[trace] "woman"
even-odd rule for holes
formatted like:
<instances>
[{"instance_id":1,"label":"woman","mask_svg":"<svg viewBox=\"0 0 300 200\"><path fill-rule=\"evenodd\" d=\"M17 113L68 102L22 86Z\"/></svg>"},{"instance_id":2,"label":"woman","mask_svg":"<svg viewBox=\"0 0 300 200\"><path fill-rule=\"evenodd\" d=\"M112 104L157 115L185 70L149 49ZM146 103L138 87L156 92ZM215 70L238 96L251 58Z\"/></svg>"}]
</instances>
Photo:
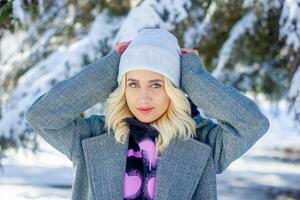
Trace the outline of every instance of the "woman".
<instances>
[{"instance_id":1,"label":"woman","mask_svg":"<svg viewBox=\"0 0 300 200\"><path fill-rule=\"evenodd\" d=\"M36 100L26 113L26 118L36 132L40 135L50 144L66 156L72 161L74 173L72 192L72 199L112 199L153 199L157 200L178 199L216 199L216 175L224 171L231 163L242 155L261 137L265 134L269 127L269 121L260 111L255 103L232 87L224 85L211 76L202 66L199 56L190 49L180 49L176 38L170 32L160 29L142 29L130 43L122 43L118 45L108 55L89 65L74 76L60 82ZM107 97L105 115L93 115L84 119L78 115L100 101L103 102ZM209 119L205 119L197 112L196 107L200 107L208 114L219 121L215 123Z\"/></svg>"}]
</instances>

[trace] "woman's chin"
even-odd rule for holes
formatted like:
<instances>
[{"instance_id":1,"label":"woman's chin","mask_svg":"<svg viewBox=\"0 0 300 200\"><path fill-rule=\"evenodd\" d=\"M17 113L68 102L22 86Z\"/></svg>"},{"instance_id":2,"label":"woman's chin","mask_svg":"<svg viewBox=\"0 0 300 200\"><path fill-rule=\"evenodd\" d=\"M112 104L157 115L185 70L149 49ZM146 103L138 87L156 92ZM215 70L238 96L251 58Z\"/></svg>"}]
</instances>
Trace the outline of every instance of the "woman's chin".
<instances>
[{"instance_id":1,"label":"woman's chin","mask_svg":"<svg viewBox=\"0 0 300 200\"><path fill-rule=\"evenodd\" d=\"M150 123L156 120L156 118L152 116L145 116L135 115L136 118L140 121L144 123Z\"/></svg>"}]
</instances>

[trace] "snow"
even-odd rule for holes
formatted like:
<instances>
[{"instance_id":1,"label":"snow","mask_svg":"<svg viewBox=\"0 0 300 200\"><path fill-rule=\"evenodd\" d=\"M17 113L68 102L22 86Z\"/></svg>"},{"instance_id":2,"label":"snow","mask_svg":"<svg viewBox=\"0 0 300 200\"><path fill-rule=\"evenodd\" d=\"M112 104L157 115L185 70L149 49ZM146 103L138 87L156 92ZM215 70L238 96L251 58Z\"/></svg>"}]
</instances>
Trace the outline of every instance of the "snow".
<instances>
[{"instance_id":1,"label":"snow","mask_svg":"<svg viewBox=\"0 0 300 200\"><path fill-rule=\"evenodd\" d=\"M280 0L245 0L243 3L242 7L246 9L248 8L253 9L251 8L259 7L263 8L264 12L261 14L267 14L267 12L271 9L275 8L279 9L282 3L282 1Z\"/></svg>"},{"instance_id":2,"label":"snow","mask_svg":"<svg viewBox=\"0 0 300 200\"><path fill-rule=\"evenodd\" d=\"M0 85L7 85L7 82L14 82L18 78L18 74L22 73L32 66L34 67L36 63L40 62L47 51L48 55L52 50L52 48L49 44L50 39L58 32L62 30L62 26L64 26L63 20L65 15L64 2L59 0L54 0L48 8L42 15L38 21L27 24L29 30L19 30L13 33L6 31L4 33L0 45ZM60 26L56 23L46 29L42 34L37 32L40 32L41 26L45 26L50 19L56 18L56 21L60 21ZM9 93L10 88L8 88L3 100L6 101L10 95ZM39 6L43 6L40 3Z\"/></svg>"},{"instance_id":3,"label":"snow","mask_svg":"<svg viewBox=\"0 0 300 200\"><path fill-rule=\"evenodd\" d=\"M203 38L209 33L209 28L211 25L211 19L216 10L217 6L215 1L214 1L210 3L209 7L206 12L204 19L201 21L195 20L195 24L193 24L193 26L188 27L184 34L183 39L184 37L184 47L187 48L194 48L195 45L200 43ZM191 12L191 16L192 14L195 19L204 15L204 13L203 9L199 8L196 9L192 11Z\"/></svg>"},{"instance_id":4,"label":"snow","mask_svg":"<svg viewBox=\"0 0 300 200\"><path fill-rule=\"evenodd\" d=\"M283 8L282 9L279 24L280 22L280 38L284 38L287 46L291 46L294 50L296 52L300 50L300 4L300 0L285 0L283 4Z\"/></svg>"},{"instance_id":5,"label":"snow","mask_svg":"<svg viewBox=\"0 0 300 200\"><path fill-rule=\"evenodd\" d=\"M294 99L293 109L295 113L295 117L297 118L299 129L300 131L300 66L298 66L298 68L296 72L293 76L290 86L287 96L288 99Z\"/></svg>"},{"instance_id":6,"label":"snow","mask_svg":"<svg viewBox=\"0 0 300 200\"><path fill-rule=\"evenodd\" d=\"M191 6L191 2L188 0L174 2L170 0L163 3L159 3L153 0L143 2L135 8L131 10L125 21L123 17L118 17L112 16L106 9L97 15L87 35L69 46L61 46L58 48L46 58L37 63L32 67L19 79L15 88L11 91L3 94L2 98L0 126L0 135L10 139L11 135L15 141L19 142L18 138L20 134L26 135L30 132L30 128L24 119L24 115L27 110L37 98L49 90L54 84L67 78L78 72L88 63L85 62L91 62L103 56L118 42L128 40L136 34L140 28L148 27L154 27L159 24L164 28L172 29L178 23L187 17L187 9ZM12 70L13 63L18 60L22 60L31 55L35 51L39 51L39 48L44 48L47 44L50 38L55 39L53 36L57 30L54 25L48 30L47 30L37 43L31 48L25 49L22 53L14 54L13 59L6 62L6 64L1 70L1 74L4 74L2 78L7 77L17 69ZM63 16L64 6L64 2L56 0L38 22L32 25L27 32L31 35L35 35L40 25L55 14L55 20L60 21ZM164 18L164 12L168 12L168 19ZM15 126L15 120L10 120L15 118L19 126ZM72 19L65 18L67 21ZM99 108L99 105L94 106ZM118 32L117 36L114 35Z\"/></svg>"},{"instance_id":7,"label":"snow","mask_svg":"<svg viewBox=\"0 0 300 200\"><path fill-rule=\"evenodd\" d=\"M42 16L43 15L45 10L44 9L44 0L38 0L39 12L40 16Z\"/></svg>"},{"instance_id":8,"label":"snow","mask_svg":"<svg viewBox=\"0 0 300 200\"><path fill-rule=\"evenodd\" d=\"M29 24L28 18L30 17L26 14L26 13L23 7L23 4L21 0L14 0L12 1L13 11L13 17L16 19L21 20L19 21L23 24Z\"/></svg>"},{"instance_id":9,"label":"snow","mask_svg":"<svg viewBox=\"0 0 300 200\"><path fill-rule=\"evenodd\" d=\"M113 16L106 10L95 16L95 20L92 24L88 34L82 36L80 31L76 34L80 35L72 45L59 47L42 61L41 54L49 51L48 46L49 40L56 40L53 36L64 28L64 24L72 24L75 16L71 7L66 9L65 1L55 0L48 7L45 0L38 0L40 20L31 23L28 15L25 11L21 0L13 0L13 17L29 28L27 32L17 32L13 34L5 32L0 43L1 57L0 78L0 85L7 79L14 77L16 72L24 67L23 60L33 55L37 56L31 59L33 67L17 81L17 86L11 91L7 92L0 88L0 117L0 136L8 138L12 136L17 142L20 135L29 133L29 126L24 119L24 114L34 100L47 91L57 82L65 79L80 71L87 62L91 62L101 57L118 42L131 40L141 28L150 27L159 27L169 30L174 30L175 26L181 23L189 17L199 18L203 20L193 20L194 24L185 31L183 37L184 47L192 48L208 35L212 17L217 10L216 2L212 1L206 13L202 8L192 9L192 0L173 1L167 0L158 2L154 0L142 1L136 0L131 2L133 7L125 18ZM294 121L294 113L288 111L290 104L284 100L280 101L277 106L266 101L263 97L259 96L258 100L262 110L270 120L271 124L269 131L243 156L232 164L223 174L218 176L218 192L221 200L230 199L274 199L265 195L270 191L291 191L299 195L300 181L299 147L300 139L300 129ZM10 156L4 160L4 171L0 171L0 188L1 198L14 200L37 199L69 199L71 194L72 174L72 164L61 154L38 137L42 149L36 156L27 151L11 152ZM229 36L223 45L218 56L218 63L213 75L218 77L230 58L234 45L247 31L251 31L257 19L256 11L263 7L262 15L265 16L270 9L282 7L279 24L280 28L280 39L285 41L286 47L280 51L288 52L288 48L292 48L297 53L300 48L300 0L245 0L243 6L248 12L232 27ZM296 99L293 112L300 113L300 65L298 69L294 75L287 95L288 99ZM40 36L38 30L54 18L47 30ZM102 108L100 103L85 112L88 116L94 108ZM245 70L245 67L236 65L236 69ZM29 41L35 41L32 45Z\"/></svg>"},{"instance_id":10,"label":"snow","mask_svg":"<svg viewBox=\"0 0 300 200\"><path fill-rule=\"evenodd\" d=\"M71 194L72 172L72 163L64 155L60 153L38 136L38 140L41 146L41 150L34 154L32 152L26 151L11 152L8 159L4 159L2 164L4 165L3 170L0 170L0 192L4 199L20 200L25 199L37 199L41 200L46 199L70 199Z\"/></svg>"},{"instance_id":11,"label":"snow","mask_svg":"<svg viewBox=\"0 0 300 200\"><path fill-rule=\"evenodd\" d=\"M2 198L9 200L61 200L69 200L71 195L71 191L63 188L55 188L38 186L24 185L12 185L6 184L8 185L1 185L0 189Z\"/></svg>"},{"instance_id":12,"label":"snow","mask_svg":"<svg viewBox=\"0 0 300 200\"><path fill-rule=\"evenodd\" d=\"M3 36L3 41L2 39L0 44L1 58L1 62L3 63L7 63L7 62L13 54L20 50L23 39L24 41L25 35L26 35L24 31L20 31L15 33L11 33L8 31L4 31ZM0 70L1 74L0 81L5 77ZM9 45L13 43L15 45ZM0 69L1 70L2 70L2 66ZM7 48L8 47L10 48Z\"/></svg>"},{"instance_id":13,"label":"snow","mask_svg":"<svg viewBox=\"0 0 300 200\"><path fill-rule=\"evenodd\" d=\"M270 128L266 134L247 152L239 159L233 162L226 171L217 176L217 181L218 199L222 200L243 199L247 198L252 200L269 199L276 199L267 195L285 193L290 194L296 191L296 196L299 192L300 184L300 159L299 152L294 154L292 153L288 154L285 149L299 150L300 134L295 128L292 122L292 115L287 113L288 105L287 101L281 101L277 107L265 100L263 96L258 96L257 101L261 110L270 119ZM71 198L72 172L72 163L62 154L53 148L42 139L38 137L41 148L39 152L35 155L28 151L11 152L9 157L5 158L3 164L3 171L0 171L0 192L4 199L19 200L38 199L36 200L53 199L66 200Z\"/></svg>"},{"instance_id":14,"label":"snow","mask_svg":"<svg viewBox=\"0 0 300 200\"><path fill-rule=\"evenodd\" d=\"M189 0L174 1L170 0L160 1L158 2L154 0L150 0L148 1L144 1L139 5L130 10L129 14L128 14L116 36L115 41L128 41L133 39L136 35L140 29L148 27L159 27L168 30L172 30L176 27L174 26L179 23L188 17L187 9L191 8L191 1Z\"/></svg>"},{"instance_id":15,"label":"snow","mask_svg":"<svg viewBox=\"0 0 300 200\"><path fill-rule=\"evenodd\" d=\"M252 32L252 30L257 19L257 17L254 12L249 12L240 19L233 27L230 31L228 39L225 41L221 49L219 54L217 66L214 70L212 74L213 76L217 78L221 76L222 69L223 69L229 60L232 53L233 48L239 38L247 32Z\"/></svg>"},{"instance_id":16,"label":"snow","mask_svg":"<svg viewBox=\"0 0 300 200\"><path fill-rule=\"evenodd\" d=\"M298 69L294 75L292 81L291 80L291 85L289 90L288 95L289 98L293 98L294 96L294 98L300 95L300 83L299 85L300 81L300 66L299 64Z\"/></svg>"},{"instance_id":17,"label":"snow","mask_svg":"<svg viewBox=\"0 0 300 200\"><path fill-rule=\"evenodd\" d=\"M289 108L289 102L286 100L281 100L277 103L272 103L263 95L261 94L256 96L255 102L256 102L259 108L270 121L270 127L266 134L262 138L256 142L255 146L258 149L270 150L273 149L281 150L291 148L299 149L300 137L300 130L297 129L296 123L292 120L294 115L290 112L288 112ZM254 99L252 93L248 92L245 95L251 99ZM255 151L252 152L255 153Z\"/></svg>"},{"instance_id":18,"label":"snow","mask_svg":"<svg viewBox=\"0 0 300 200\"><path fill-rule=\"evenodd\" d=\"M100 57L104 56L99 50L99 43L106 43L109 47L113 42L114 34L122 21L122 18L112 18L108 12L104 11L97 16L87 36L69 46L70 47L61 46L54 52L45 59L38 63L19 79L16 87L12 92L11 97L6 99L6 101L2 102L2 106L0 124L1 129L0 131L0 135L8 138L12 136L18 142L19 134L29 132L30 127L29 126L24 119L24 115L35 99L36 99L41 95L49 90L54 84L71 76L80 71L82 67L86 65L84 62L84 57L87 56L88 60L93 61ZM15 125L17 120L18 126Z\"/></svg>"}]
</instances>

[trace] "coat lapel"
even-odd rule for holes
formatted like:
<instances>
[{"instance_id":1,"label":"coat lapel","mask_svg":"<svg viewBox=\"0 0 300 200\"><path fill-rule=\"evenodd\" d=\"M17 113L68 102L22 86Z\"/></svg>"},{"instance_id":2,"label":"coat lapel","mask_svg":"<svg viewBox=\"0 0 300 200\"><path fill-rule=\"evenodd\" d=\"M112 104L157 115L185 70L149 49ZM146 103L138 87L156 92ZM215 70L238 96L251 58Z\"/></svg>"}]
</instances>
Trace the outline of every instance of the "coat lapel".
<instances>
[{"instance_id":1,"label":"coat lapel","mask_svg":"<svg viewBox=\"0 0 300 200\"><path fill-rule=\"evenodd\" d=\"M83 140L82 143L86 161L88 174L90 180L91 186L92 195L95 200L100 200L104 199L109 200L115 200L122 199L123 187L123 181L126 168L127 152L128 143L128 139L126 139L125 145L117 143L114 138L114 137L106 133L101 135Z\"/></svg>"},{"instance_id":2,"label":"coat lapel","mask_svg":"<svg viewBox=\"0 0 300 200\"><path fill-rule=\"evenodd\" d=\"M175 139L170 143L168 147L163 153L158 163L156 175L156 186L154 198L155 200L178 199L191 199L194 192L201 177L211 152L211 150L209 146L203 143L197 141L193 139L189 139L185 141L180 141L179 139Z\"/></svg>"},{"instance_id":3,"label":"coat lapel","mask_svg":"<svg viewBox=\"0 0 300 200\"><path fill-rule=\"evenodd\" d=\"M156 200L177 199L191 199L203 172L205 165L209 159L210 149L207 145L192 139L184 141L173 140L162 154L158 163L156 174L156 183L154 199ZM113 136L106 133L95 137L84 139L82 143L86 161L88 174L90 180L92 193L96 200L104 199L111 200L123 199L123 191L124 177L126 166L128 143L128 137L124 145L116 142Z\"/></svg>"}]
</instances>

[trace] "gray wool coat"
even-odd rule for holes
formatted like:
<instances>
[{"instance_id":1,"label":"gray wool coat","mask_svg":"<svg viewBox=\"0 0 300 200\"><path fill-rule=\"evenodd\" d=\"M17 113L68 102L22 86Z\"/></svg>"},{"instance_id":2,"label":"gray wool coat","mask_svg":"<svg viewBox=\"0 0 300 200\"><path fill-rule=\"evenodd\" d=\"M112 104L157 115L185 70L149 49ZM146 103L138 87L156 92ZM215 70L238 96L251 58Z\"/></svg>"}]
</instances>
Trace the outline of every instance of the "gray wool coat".
<instances>
[{"instance_id":1,"label":"gray wool coat","mask_svg":"<svg viewBox=\"0 0 300 200\"><path fill-rule=\"evenodd\" d=\"M35 100L26 113L26 119L33 129L51 145L71 160L73 167L72 200L115 200L122 199L123 185L127 157L128 137L124 145L116 142L113 136L108 134L104 127L105 116L99 115L92 115L87 118L81 118L80 114L100 101L104 102L107 97L117 86L118 65L121 54L113 50L109 54L82 69L79 73L58 83L48 91ZM265 134L269 127L269 121L260 111L256 104L251 100L232 87L223 84L215 79L205 69L200 73L190 73L181 86L195 104L219 122L215 123L210 119L204 118L199 115L194 118L197 124L196 137L183 141L177 139L173 140L161 156L156 173L156 179L155 200L206 200L217 199L216 190L216 175L222 172L235 160L243 154L260 138ZM197 58L185 53L182 57L182 67L198 64Z\"/></svg>"}]
</instances>

